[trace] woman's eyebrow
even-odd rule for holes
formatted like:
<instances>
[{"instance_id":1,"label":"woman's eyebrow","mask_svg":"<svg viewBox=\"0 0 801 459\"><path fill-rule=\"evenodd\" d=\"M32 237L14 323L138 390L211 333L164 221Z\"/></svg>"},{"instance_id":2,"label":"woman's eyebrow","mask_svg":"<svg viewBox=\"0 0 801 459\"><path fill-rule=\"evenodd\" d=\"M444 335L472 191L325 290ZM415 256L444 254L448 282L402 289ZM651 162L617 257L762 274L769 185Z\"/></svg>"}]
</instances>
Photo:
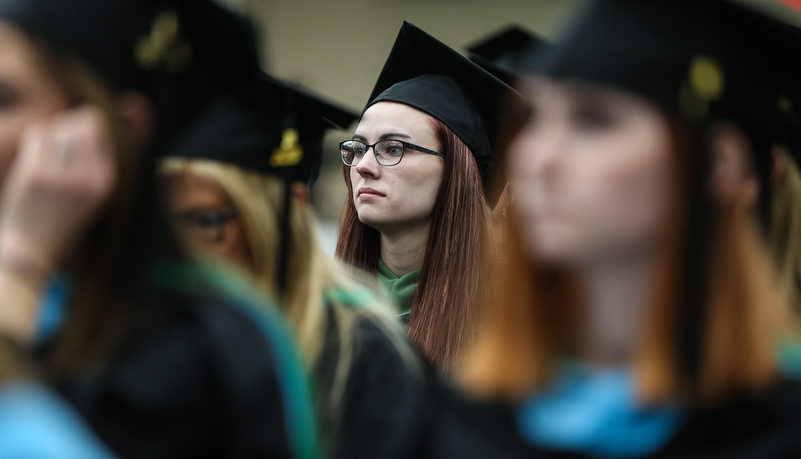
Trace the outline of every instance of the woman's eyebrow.
<instances>
[{"instance_id":1,"label":"woman's eyebrow","mask_svg":"<svg viewBox=\"0 0 801 459\"><path fill-rule=\"evenodd\" d=\"M411 137L410 135L401 133L385 133L379 137L378 141L394 138L401 138L410 139ZM358 134L355 134L352 136L352 140L358 140L367 143L367 138Z\"/></svg>"},{"instance_id":2,"label":"woman's eyebrow","mask_svg":"<svg viewBox=\"0 0 801 459\"><path fill-rule=\"evenodd\" d=\"M406 134L400 133L386 133L382 135L381 135L379 139L379 140L383 140L391 138L398 138L398 137L407 139L411 138L411 136Z\"/></svg>"}]
</instances>

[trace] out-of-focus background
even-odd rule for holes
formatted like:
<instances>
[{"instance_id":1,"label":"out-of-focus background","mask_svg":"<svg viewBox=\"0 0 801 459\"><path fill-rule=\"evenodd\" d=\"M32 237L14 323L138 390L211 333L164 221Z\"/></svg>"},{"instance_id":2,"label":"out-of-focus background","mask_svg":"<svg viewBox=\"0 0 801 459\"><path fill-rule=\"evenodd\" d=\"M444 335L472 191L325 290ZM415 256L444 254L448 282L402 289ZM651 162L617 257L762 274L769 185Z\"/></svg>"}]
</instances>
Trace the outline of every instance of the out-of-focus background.
<instances>
[{"instance_id":1,"label":"out-of-focus background","mask_svg":"<svg viewBox=\"0 0 801 459\"><path fill-rule=\"evenodd\" d=\"M357 112L365 105L403 21L409 21L464 54L467 46L507 25L517 24L546 39L554 37L563 25L587 0L216 0L249 16L257 26L262 43L262 62L266 71L279 78L301 84L312 89L320 95ZM350 136L355 128L355 123L347 131L332 131L326 138L326 153L323 169L314 190L314 204L321 222L323 239L332 253L338 219L346 194L337 147L338 142ZM782 17L788 22L801 26L801 0L737 0Z\"/></svg>"}]
</instances>

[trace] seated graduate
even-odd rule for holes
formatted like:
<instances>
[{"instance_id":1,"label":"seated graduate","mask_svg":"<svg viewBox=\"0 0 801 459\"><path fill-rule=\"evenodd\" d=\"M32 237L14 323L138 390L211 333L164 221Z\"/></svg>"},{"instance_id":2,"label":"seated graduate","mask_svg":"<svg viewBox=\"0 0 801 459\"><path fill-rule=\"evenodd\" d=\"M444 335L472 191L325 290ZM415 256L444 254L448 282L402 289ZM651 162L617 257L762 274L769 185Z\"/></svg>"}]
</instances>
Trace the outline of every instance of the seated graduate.
<instances>
[{"instance_id":1,"label":"seated graduate","mask_svg":"<svg viewBox=\"0 0 801 459\"><path fill-rule=\"evenodd\" d=\"M253 34L244 20L207 0L11 0L0 2L0 84L3 94L0 142L0 334L14 346L17 362L4 377L28 382L29 387L45 388L32 380L47 381L63 398L49 400L54 426L67 411L78 412L108 450L123 458L242 457L314 457L316 437L310 394L291 337L278 312L242 290L231 290L238 282L190 264L173 237L156 197L155 158L191 120L197 108L209 93L242 81L258 69ZM3 420L28 415L31 405L9 405L0 400ZM75 410L58 410L59 401L67 400ZM90 457L64 450L62 457ZM53 392L40 391L37 402Z\"/></svg>"},{"instance_id":2,"label":"seated graduate","mask_svg":"<svg viewBox=\"0 0 801 459\"><path fill-rule=\"evenodd\" d=\"M513 195L510 235L496 281L496 297L457 379L462 395L443 389L439 417L433 424L428 457L486 458L630 457L645 458L723 457L730 458L796 457L801 451L801 382L791 358L799 355L787 300L778 287L760 221L767 215L776 104L772 93L774 69L799 52L801 37L797 30L734 3L717 0L692 2L605 0L592 2L588 9L546 53L533 53L516 87L527 97L531 116L511 142L504 160Z\"/></svg>"},{"instance_id":3,"label":"seated graduate","mask_svg":"<svg viewBox=\"0 0 801 459\"><path fill-rule=\"evenodd\" d=\"M487 293L486 269L490 251L489 211L482 183L494 160L494 132L498 123L496 105L501 99L517 95L511 88L443 43L411 24L404 22L353 136L340 144L347 193L336 253L346 263L376 275L407 320L407 334L439 372L449 373L470 339L477 310Z\"/></svg>"},{"instance_id":4,"label":"seated graduate","mask_svg":"<svg viewBox=\"0 0 801 459\"><path fill-rule=\"evenodd\" d=\"M288 85L265 75L259 80L257 90L232 91L208 102L186 139L161 160L160 169L176 227L183 240L198 256L232 262L246 273L264 294L276 299L291 324L316 383L328 453L332 457L413 457L413 452L406 449L405 436L416 435L422 424L397 421L415 416L425 407L425 370L387 307L348 275L351 271L325 254L316 236L309 182L321 165L324 134L328 129L351 124L357 116L303 90Z\"/></svg>"}]
</instances>

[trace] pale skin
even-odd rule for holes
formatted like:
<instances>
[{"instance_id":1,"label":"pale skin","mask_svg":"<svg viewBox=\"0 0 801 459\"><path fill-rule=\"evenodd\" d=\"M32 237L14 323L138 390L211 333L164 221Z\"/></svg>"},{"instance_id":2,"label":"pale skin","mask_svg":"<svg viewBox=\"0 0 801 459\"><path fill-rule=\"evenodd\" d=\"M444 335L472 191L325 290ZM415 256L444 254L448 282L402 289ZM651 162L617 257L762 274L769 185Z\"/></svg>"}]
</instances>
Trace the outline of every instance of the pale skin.
<instances>
[{"instance_id":1,"label":"pale skin","mask_svg":"<svg viewBox=\"0 0 801 459\"><path fill-rule=\"evenodd\" d=\"M392 272L400 276L422 268L435 200L442 178L444 163L440 157L407 149L400 163L393 166L383 166L377 162L372 148L357 165L350 168L350 178L353 191L352 198L361 222L378 230L381 234L381 258ZM404 104L389 102L379 102L366 110L352 138L371 144L383 139L396 139L412 143L431 150L438 151L438 143L428 115Z\"/></svg>"},{"instance_id":2,"label":"pale skin","mask_svg":"<svg viewBox=\"0 0 801 459\"><path fill-rule=\"evenodd\" d=\"M250 272L254 272L252 251L243 225L240 219L235 216L218 227L215 238L202 235L209 229L191 228L192 224L185 221L186 215L209 213L218 213L235 206L230 197L219 184L198 174L185 172L170 176L166 180L166 189L169 207L177 227L179 236L188 244L193 252L203 256L222 258L235 264ZM304 209L309 203L310 192L306 183L292 183L293 205L296 209Z\"/></svg>"},{"instance_id":3,"label":"pale skin","mask_svg":"<svg viewBox=\"0 0 801 459\"><path fill-rule=\"evenodd\" d=\"M0 317L1 329L24 345L32 341L41 296L47 281L69 257L85 232L100 212L114 189L117 180L115 155L104 114L97 107L85 106L67 108L65 93L44 70L33 47L15 27L0 22L0 89L7 96L0 105L0 163L3 175L0 194ZM120 99L121 116L130 116L129 125L132 131L143 133L148 110L139 95L128 94Z\"/></svg>"},{"instance_id":4,"label":"pale skin","mask_svg":"<svg viewBox=\"0 0 801 459\"><path fill-rule=\"evenodd\" d=\"M248 270L252 270L252 258L243 225L236 215L211 230L211 237L202 235L209 232L208 228L192 228L199 226L185 220L193 215L211 214L223 212L232 207L231 201L222 188L212 181L191 173L182 173L168 178L166 188L169 198L169 205L180 234L193 250L204 255L224 258L233 262Z\"/></svg>"},{"instance_id":5,"label":"pale skin","mask_svg":"<svg viewBox=\"0 0 801 459\"><path fill-rule=\"evenodd\" d=\"M509 178L514 191L515 207L522 224L525 245L530 255L545 263L566 266L576 271L584 282L584 304L587 320L582 352L588 361L603 365L630 361L635 354L647 309L658 253L659 239L670 197L670 172L671 138L668 124L659 108L644 99L609 88L532 79L520 87L531 102L534 114L509 149ZM709 186L713 199L719 202L734 202L748 209L755 201L758 187L749 162L750 148L746 138L736 125L719 123L711 129L710 148L713 166Z\"/></svg>"}]
</instances>

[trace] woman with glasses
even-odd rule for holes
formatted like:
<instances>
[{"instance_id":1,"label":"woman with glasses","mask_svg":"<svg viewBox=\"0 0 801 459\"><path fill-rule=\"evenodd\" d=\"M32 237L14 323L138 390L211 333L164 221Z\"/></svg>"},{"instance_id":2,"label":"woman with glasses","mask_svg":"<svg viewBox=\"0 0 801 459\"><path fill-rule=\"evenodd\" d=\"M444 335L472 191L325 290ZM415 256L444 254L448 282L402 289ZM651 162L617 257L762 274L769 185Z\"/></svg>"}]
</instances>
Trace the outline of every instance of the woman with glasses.
<instances>
[{"instance_id":1,"label":"woman with glasses","mask_svg":"<svg viewBox=\"0 0 801 459\"><path fill-rule=\"evenodd\" d=\"M510 88L450 48L411 24L404 23L352 138L339 144L348 189L336 252L343 261L377 276L395 303L398 313L406 316L407 334L439 371L448 372L469 340L477 308L486 294L485 272L489 247L489 211L481 183L493 161L494 129L498 122L495 108L503 98L516 95Z\"/></svg>"},{"instance_id":2,"label":"woman with glasses","mask_svg":"<svg viewBox=\"0 0 801 459\"><path fill-rule=\"evenodd\" d=\"M795 89L799 81L782 70L801 50L801 31L732 2L713 0L679 3L666 0L597 0L546 53L534 52L523 63L516 87L527 97L531 116L510 143L504 162L515 200L510 207L511 232L503 262L495 277L496 297L457 381L468 396L442 395L442 414L431 434L432 457L577 458L796 458L801 452L801 398L797 338L786 299L778 289L757 207L764 218L768 215L771 151L777 116L775 89L789 83Z\"/></svg>"},{"instance_id":3,"label":"woman with glasses","mask_svg":"<svg viewBox=\"0 0 801 459\"><path fill-rule=\"evenodd\" d=\"M207 0L9 0L0 2L0 276L0 455L10 457L120 457L128 458L249 457L316 457L316 438L309 390L290 334L277 312L224 273L192 264L172 236L155 193L155 161L186 127L206 98L230 85L242 85L258 68L251 28L240 18ZM82 452L63 439L84 440ZM34 424L39 430L15 431L26 424ZM25 453L14 447L13 440L24 441Z\"/></svg>"},{"instance_id":4,"label":"woman with glasses","mask_svg":"<svg viewBox=\"0 0 801 459\"><path fill-rule=\"evenodd\" d=\"M226 95L207 105L186 140L170 151L160 167L176 227L183 241L200 257L228 261L243 271L265 295L276 299L293 327L316 387L329 457L414 457L403 439L420 431L422 423L398 423L399 419L414 419L423 407L424 379L423 369L388 309L347 274L347 270L324 252L316 236L308 182L321 162L323 137L327 129L351 124L357 116L312 95L266 76L259 81L258 100L247 93Z\"/></svg>"}]
</instances>

